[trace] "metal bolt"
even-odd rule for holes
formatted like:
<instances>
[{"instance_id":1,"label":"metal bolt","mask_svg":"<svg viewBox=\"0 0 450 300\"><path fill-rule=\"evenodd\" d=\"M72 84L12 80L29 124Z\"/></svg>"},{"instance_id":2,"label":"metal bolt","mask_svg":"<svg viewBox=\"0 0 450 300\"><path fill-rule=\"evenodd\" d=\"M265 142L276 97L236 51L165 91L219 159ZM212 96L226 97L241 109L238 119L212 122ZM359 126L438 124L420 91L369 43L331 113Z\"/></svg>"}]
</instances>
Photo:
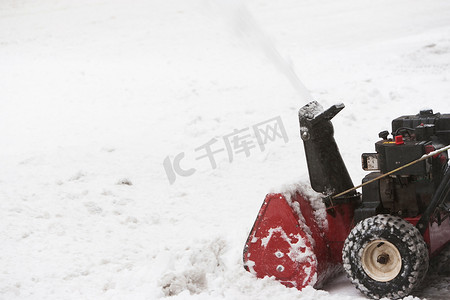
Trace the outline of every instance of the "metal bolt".
<instances>
[{"instance_id":1,"label":"metal bolt","mask_svg":"<svg viewBox=\"0 0 450 300\"><path fill-rule=\"evenodd\" d=\"M279 264L276 268L277 271L279 272L283 272L284 270L284 266L280 265Z\"/></svg>"},{"instance_id":2,"label":"metal bolt","mask_svg":"<svg viewBox=\"0 0 450 300\"><path fill-rule=\"evenodd\" d=\"M281 251L277 251L275 254L276 257L278 258L282 258L284 255Z\"/></svg>"},{"instance_id":3,"label":"metal bolt","mask_svg":"<svg viewBox=\"0 0 450 300\"><path fill-rule=\"evenodd\" d=\"M303 131L302 130L301 135L302 140L306 141L310 139L310 135L308 131Z\"/></svg>"}]
</instances>

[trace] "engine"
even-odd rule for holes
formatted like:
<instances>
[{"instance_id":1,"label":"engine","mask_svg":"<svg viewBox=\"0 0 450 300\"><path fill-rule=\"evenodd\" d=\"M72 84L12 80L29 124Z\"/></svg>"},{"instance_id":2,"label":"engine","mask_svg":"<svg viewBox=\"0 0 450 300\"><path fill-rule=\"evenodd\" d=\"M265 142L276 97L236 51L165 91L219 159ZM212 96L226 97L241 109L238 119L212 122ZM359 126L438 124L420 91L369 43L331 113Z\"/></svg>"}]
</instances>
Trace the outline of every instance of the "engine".
<instances>
[{"instance_id":1,"label":"engine","mask_svg":"<svg viewBox=\"0 0 450 300\"><path fill-rule=\"evenodd\" d=\"M434 193L441 182L448 165L448 156L447 151L411 165L381 179L363 186L362 191L361 205L355 211L355 223L377 214L385 213L402 217L415 217L423 213L430 203ZM389 138L389 131L381 131L379 135L381 140L375 143L376 153L362 153L362 169L372 172L365 176L362 182L364 183L390 172L415 160L426 154L450 144L450 114L435 113L431 110L422 110L419 114L399 117L392 121L392 138Z\"/></svg>"}]
</instances>

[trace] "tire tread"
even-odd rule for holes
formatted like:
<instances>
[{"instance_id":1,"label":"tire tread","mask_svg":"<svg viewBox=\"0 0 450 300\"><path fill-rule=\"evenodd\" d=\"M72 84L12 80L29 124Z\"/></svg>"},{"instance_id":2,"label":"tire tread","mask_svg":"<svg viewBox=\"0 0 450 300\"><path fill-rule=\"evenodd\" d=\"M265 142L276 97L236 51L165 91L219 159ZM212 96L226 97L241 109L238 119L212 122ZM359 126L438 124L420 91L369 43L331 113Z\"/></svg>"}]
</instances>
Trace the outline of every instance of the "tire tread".
<instances>
[{"instance_id":1,"label":"tire tread","mask_svg":"<svg viewBox=\"0 0 450 300\"><path fill-rule=\"evenodd\" d=\"M348 276L357 289L358 289L367 296L374 299L378 299L385 297L392 299L400 299L411 293L411 291L417 288L423 280L428 270L428 248L417 228L402 218L390 215L378 215L366 219L357 224L346 239L343 250L343 264ZM375 281L369 278L362 268L360 261L364 247L368 243L368 239L378 239L382 236L394 236L407 246L404 251L408 253L402 253L402 262L404 259L404 255L411 255L410 261L410 265L402 266L401 272L392 282L386 283L386 289L377 288L375 285L382 285L385 283L372 283ZM395 284L397 277L400 284Z\"/></svg>"}]
</instances>

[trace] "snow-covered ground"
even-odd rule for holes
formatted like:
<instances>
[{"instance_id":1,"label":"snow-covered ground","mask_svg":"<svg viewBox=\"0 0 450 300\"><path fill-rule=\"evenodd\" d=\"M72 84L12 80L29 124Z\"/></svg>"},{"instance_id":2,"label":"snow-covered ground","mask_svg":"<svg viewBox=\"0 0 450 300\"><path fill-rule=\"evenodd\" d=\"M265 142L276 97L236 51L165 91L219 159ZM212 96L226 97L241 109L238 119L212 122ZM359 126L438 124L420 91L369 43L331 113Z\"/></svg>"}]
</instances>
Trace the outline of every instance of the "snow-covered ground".
<instances>
[{"instance_id":1,"label":"snow-covered ground","mask_svg":"<svg viewBox=\"0 0 450 300\"><path fill-rule=\"evenodd\" d=\"M360 167L360 153L373 151L378 132L390 128L391 119L429 107L441 112L449 112L450 78L450 2L445 0L341 0L232 1L170 0L78 0L1 0L0 8L0 299L157 299L171 294L176 299L365 299L344 276L337 277L322 290L306 289L301 292L286 288L272 279L256 279L242 268L242 248L266 193L287 183L308 182L305 157L299 135L297 110L314 98L325 107L343 101L347 106L334 120L336 139L354 182L359 182L364 174ZM450 278L431 278L426 289L414 297L431 299L448 299ZM285 134L259 145L255 128L284 124Z\"/></svg>"}]
</instances>

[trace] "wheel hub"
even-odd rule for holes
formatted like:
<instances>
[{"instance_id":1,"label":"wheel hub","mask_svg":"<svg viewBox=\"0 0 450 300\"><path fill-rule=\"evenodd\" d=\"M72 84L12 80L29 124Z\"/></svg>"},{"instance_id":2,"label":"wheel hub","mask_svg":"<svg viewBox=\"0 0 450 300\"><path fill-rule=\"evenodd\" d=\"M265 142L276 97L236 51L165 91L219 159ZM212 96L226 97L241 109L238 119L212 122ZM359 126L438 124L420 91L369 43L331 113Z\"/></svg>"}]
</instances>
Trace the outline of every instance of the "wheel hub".
<instances>
[{"instance_id":1,"label":"wheel hub","mask_svg":"<svg viewBox=\"0 0 450 300\"><path fill-rule=\"evenodd\" d=\"M384 253L380 255L377 258L377 262L381 264L387 264L389 261L389 255L386 253Z\"/></svg>"},{"instance_id":2,"label":"wheel hub","mask_svg":"<svg viewBox=\"0 0 450 300\"><path fill-rule=\"evenodd\" d=\"M362 266L367 275L376 281L385 282L392 280L399 274L402 266L401 256L396 246L389 242L384 240L375 240L371 242L364 248L362 256Z\"/></svg>"}]
</instances>

